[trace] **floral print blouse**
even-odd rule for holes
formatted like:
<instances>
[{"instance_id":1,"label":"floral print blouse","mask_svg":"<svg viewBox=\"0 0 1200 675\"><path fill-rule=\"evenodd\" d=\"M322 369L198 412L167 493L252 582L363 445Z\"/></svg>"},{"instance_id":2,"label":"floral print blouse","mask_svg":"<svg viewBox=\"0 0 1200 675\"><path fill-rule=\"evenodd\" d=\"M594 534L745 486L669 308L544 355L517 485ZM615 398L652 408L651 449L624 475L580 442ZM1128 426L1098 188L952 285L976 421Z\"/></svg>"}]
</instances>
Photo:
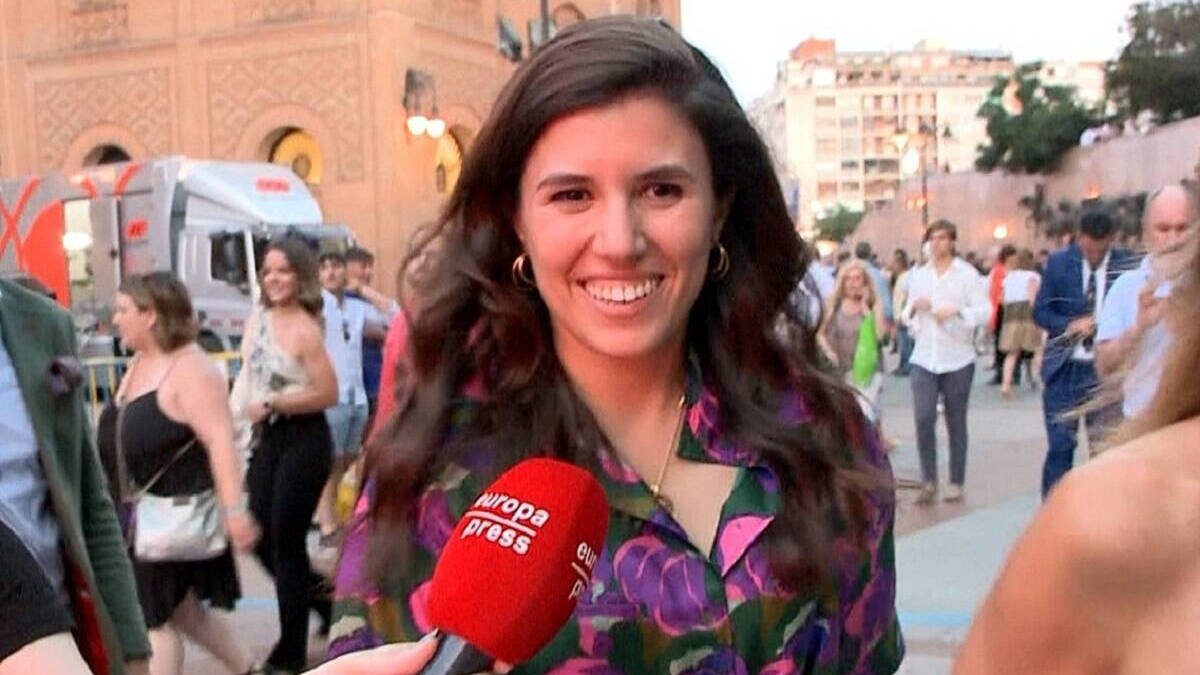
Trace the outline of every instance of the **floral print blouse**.
<instances>
[{"instance_id":1,"label":"floral print blouse","mask_svg":"<svg viewBox=\"0 0 1200 675\"><path fill-rule=\"evenodd\" d=\"M692 385L678 455L684 459L738 467L734 487L723 506L711 555L700 553L670 514L659 506L637 474L611 450L599 449L603 475L597 476L610 502L610 528L589 588L571 619L542 651L512 672L569 674L664 673L681 674L894 673L905 652L896 614L893 533L894 501L872 501L864 548L845 538L835 544L836 568L829 584L819 591L798 595L781 588L770 572L765 532L780 507L780 486L776 473L750 451L723 438L719 425L718 402L710 390ZM434 565L459 518L485 486L468 467L452 466L422 496L417 515L417 551L413 565L394 588L375 588L366 576L365 563L370 525L367 517L372 491L369 485L355 509L336 574L334 618L329 649L331 657L395 641L414 641L432 629L425 609ZM890 465L874 434L864 432L863 453L890 478ZM786 401L780 414L802 425L806 413L799 396Z\"/></svg>"}]
</instances>

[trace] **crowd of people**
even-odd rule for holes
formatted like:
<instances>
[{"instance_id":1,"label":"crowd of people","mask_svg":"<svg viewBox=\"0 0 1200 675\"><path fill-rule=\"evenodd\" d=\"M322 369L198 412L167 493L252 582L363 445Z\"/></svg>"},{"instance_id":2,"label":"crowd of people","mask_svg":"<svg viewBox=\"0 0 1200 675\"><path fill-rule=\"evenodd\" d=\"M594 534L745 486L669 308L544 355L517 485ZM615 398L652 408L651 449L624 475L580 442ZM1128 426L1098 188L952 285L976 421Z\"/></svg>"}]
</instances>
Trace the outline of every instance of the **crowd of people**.
<instances>
[{"instance_id":1,"label":"crowd of people","mask_svg":"<svg viewBox=\"0 0 1200 675\"><path fill-rule=\"evenodd\" d=\"M65 478L61 496L55 477L28 460L4 465L3 537L5 562L22 567L14 545L22 542L51 582L46 590L24 584L20 593L83 594L92 597L94 631L81 630L79 601L73 601L75 634L87 639L81 654L94 671L120 672L117 655L154 674L184 673L184 637L207 651L233 673L300 672L307 661L310 611L316 612L326 633L332 620L328 580L311 569L305 540L315 513L322 547L337 548L336 485L357 456L377 396L384 338L399 305L371 287L374 257L362 248L317 257L307 241L292 236L268 243L261 260L260 301L248 318L241 346L241 368L231 390L225 374L197 344L197 327L187 288L167 271L127 277L116 294L113 321L123 347L132 354L120 384L97 420L95 454L87 449L90 430L53 427L63 457L48 465L78 472ZM233 552L252 552L276 583L280 639L266 659L258 663L233 630L228 617L241 593ZM141 506L151 497L198 499L220 523L209 550L160 552L142 544L153 514ZM46 499L62 499L82 510L85 549L69 560L77 574L69 576L53 551L74 524L47 518ZM80 383L60 355L49 367L62 369L64 395ZM4 286L2 302L21 311L27 290ZM46 357L16 352L9 373L21 375L20 365ZM71 354L67 335L44 345L55 354ZM19 416L22 391L5 390ZM100 486L113 508L100 508L94 486ZM58 638L51 642L56 660L68 645ZM59 616L48 626L60 630L72 624ZM55 405L77 413L69 398ZM29 437L43 430L37 414ZM15 418L6 430L25 433ZM187 520L171 523L186 530Z\"/></svg>"},{"instance_id":2,"label":"crowd of people","mask_svg":"<svg viewBox=\"0 0 1200 675\"><path fill-rule=\"evenodd\" d=\"M437 641L427 610L432 570L460 515L492 479L524 458L547 455L589 469L610 499L609 529L591 581L565 628L526 665L524 672L894 673L905 653L897 611L893 529L897 501L880 398L890 348L911 389L921 475L917 505L965 499L969 406L981 346L993 339L995 385L1012 397L1026 363L1028 384L1041 386L1047 438L1042 508L982 609L958 664L960 673L1158 671L1187 659L1197 554L1194 536L1200 403L1190 377L1200 357L1200 263L1194 195L1173 185L1150 196L1143 224L1144 258L1114 247L1115 222L1102 212L1085 213L1070 245L1054 252L1001 247L984 270L957 250L958 228L946 219L931 223L914 261L901 249L883 266L865 241L835 261L819 261L796 235L766 147L713 63L663 23L622 17L583 22L559 33L518 68L477 137L442 216L415 235L402 268L400 302L375 289L370 252L319 252L298 236L272 240L262 254L258 300L247 320L233 387L198 346L188 290L168 272L128 277L118 290L114 323L133 359L90 440L70 319L42 297L0 281L0 672L184 673L184 638L212 653L231 673L295 673L305 669L312 612L329 638L327 673L419 673ZM239 640L226 615L242 593L233 554L250 552L274 579L280 638L262 662ZM150 541L156 514L154 496L208 517L176 521L168 553ZM320 548L338 552L332 580L313 569L305 541L315 520ZM1081 419L1094 447L1115 449L1070 477ZM935 425L941 415L949 437L949 482L940 483ZM361 485L351 514L338 512L338 488L347 472Z\"/></svg>"}]
</instances>

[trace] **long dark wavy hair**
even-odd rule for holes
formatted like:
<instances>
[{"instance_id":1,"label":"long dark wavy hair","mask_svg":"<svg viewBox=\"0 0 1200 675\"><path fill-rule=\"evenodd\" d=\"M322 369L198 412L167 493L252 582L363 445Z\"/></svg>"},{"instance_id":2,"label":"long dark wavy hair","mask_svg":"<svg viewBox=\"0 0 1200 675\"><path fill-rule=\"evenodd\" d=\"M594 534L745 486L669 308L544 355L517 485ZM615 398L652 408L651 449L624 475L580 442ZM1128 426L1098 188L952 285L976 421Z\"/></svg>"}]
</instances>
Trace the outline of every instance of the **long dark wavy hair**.
<instances>
[{"instance_id":1,"label":"long dark wavy hair","mask_svg":"<svg viewBox=\"0 0 1200 675\"><path fill-rule=\"evenodd\" d=\"M263 251L263 259L273 250L281 252L297 277L297 301L300 306L323 325L323 303L316 256L311 247L303 238L293 235L282 235L271 239ZM270 309L271 303L266 293L261 293L260 298L261 305Z\"/></svg>"},{"instance_id":2,"label":"long dark wavy hair","mask_svg":"<svg viewBox=\"0 0 1200 675\"><path fill-rule=\"evenodd\" d=\"M449 464L485 447L497 473L527 457L545 454L598 470L594 451L605 439L594 417L570 387L554 350L547 307L538 297L516 286L510 268L522 250L513 226L519 181L532 147L549 124L567 114L612 103L626 96L649 93L678 108L700 134L711 162L715 196L732 204L720 238L731 260L727 277L707 281L689 315L686 347L698 356L707 384L720 400L721 429L732 439L759 452L780 476L783 504L770 532L772 571L786 587L807 588L831 578L834 538L847 530L857 538L866 525L872 491L891 499L889 490L863 460L860 410L852 395L779 338L781 320L790 329L800 325L798 311L787 301L811 259L791 223L767 150L714 64L661 22L630 17L612 17L573 24L533 54L508 82L466 159L459 181L431 237L441 243L411 334L412 376L398 399L407 401L367 447L367 473L376 484L370 571L380 582L401 568L410 550L418 497ZM466 383L481 377L486 393L467 427L447 436L450 413ZM789 391L803 396L812 420L802 426L779 419L781 399Z\"/></svg>"}]
</instances>

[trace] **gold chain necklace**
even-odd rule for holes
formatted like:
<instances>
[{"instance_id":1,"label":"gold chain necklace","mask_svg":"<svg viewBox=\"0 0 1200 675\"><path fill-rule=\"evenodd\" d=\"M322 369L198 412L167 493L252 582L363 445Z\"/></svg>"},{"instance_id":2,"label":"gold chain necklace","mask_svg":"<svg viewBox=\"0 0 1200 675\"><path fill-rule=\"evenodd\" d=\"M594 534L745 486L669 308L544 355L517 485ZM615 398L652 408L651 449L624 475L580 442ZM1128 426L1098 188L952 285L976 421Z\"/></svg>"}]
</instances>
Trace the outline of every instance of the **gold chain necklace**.
<instances>
[{"instance_id":1,"label":"gold chain necklace","mask_svg":"<svg viewBox=\"0 0 1200 675\"><path fill-rule=\"evenodd\" d=\"M685 395L681 395L678 404L679 411L674 431L668 442L664 458L656 480L649 487L653 500L670 513L674 514L674 506L672 501L660 491L672 456L677 452L685 416Z\"/></svg>"}]
</instances>

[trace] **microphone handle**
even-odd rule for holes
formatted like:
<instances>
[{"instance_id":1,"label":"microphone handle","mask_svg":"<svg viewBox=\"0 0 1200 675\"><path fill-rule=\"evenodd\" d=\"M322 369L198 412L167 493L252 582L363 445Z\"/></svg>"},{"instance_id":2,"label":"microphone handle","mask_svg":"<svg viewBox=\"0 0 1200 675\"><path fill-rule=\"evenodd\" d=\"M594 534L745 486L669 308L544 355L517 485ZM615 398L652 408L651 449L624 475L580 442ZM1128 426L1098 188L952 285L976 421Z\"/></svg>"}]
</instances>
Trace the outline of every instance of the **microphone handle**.
<instances>
[{"instance_id":1,"label":"microphone handle","mask_svg":"<svg viewBox=\"0 0 1200 675\"><path fill-rule=\"evenodd\" d=\"M494 658L483 652L461 637L452 634L446 633L441 639L434 655L431 660L421 672L421 675L470 675L476 673L490 671L495 662Z\"/></svg>"}]
</instances>

